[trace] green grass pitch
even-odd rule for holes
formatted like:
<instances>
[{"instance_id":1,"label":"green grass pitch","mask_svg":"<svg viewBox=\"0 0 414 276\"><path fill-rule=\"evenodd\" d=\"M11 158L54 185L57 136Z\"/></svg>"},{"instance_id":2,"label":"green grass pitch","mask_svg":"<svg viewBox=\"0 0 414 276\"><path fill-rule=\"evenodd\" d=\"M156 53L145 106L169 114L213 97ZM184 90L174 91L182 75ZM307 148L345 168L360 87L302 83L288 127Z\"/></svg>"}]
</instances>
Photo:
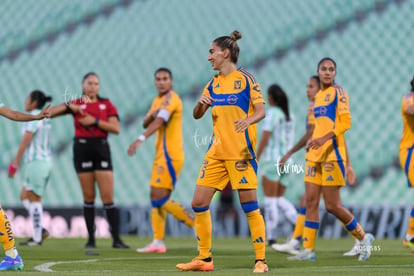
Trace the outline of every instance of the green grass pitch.
<instances>
[{"instance_id":1,"label":"green grass pitch","mask_svg":"<svg viewBox=\"0 0 414 276\"><path fill-rule=\"evenodd\" d=\"M150 238L143 238L132 236L127 236L123 239L130 245L132 249L112 249L110 239L97 239L97 248L92 251L99 253L98 257L86 255L83 246L86 239L46 239L41 247L28 247L18 246L18 250L24 261L24 270L18 273L39 275L39 271L50 271L57 275L100 275L104 274L119 275L177 275L184 273L192 275L199 272L179 272L174 268L177 263L190 261L197 253L195 240L191 238L166 238L167 254L144 254L135 252L136 247L141 247L149 242ZM374 242L375 247L370 259L365 262L359 262L356 257L343 257L342 254L353 246L353 240L349 239L332 240L318 239L316 243L317 260L313 262L295 262L286 260L287 255L278 253L267 246L267 260L269 267L269 274L276 275L392 275L410 275L414 268L414 256L409 249L403 247L401 240L378 240ZM213 238L213 254L215 269L211 274L218 275L251 275L254 262L254 255L251 241L247 238ZM17 243L23 239L17 239Z\"/></svg>"}]
</instances>

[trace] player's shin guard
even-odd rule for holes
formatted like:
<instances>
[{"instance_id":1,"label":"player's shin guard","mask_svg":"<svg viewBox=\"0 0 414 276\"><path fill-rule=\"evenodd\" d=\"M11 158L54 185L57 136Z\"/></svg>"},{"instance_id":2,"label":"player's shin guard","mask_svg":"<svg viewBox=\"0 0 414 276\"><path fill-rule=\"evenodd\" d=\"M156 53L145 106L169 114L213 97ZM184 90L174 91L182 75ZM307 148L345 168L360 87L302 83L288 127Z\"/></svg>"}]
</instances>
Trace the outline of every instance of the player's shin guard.
<instances>
[{"instance_id":1,"label":"player's shin guard","mask_svg":"<svg viewBox=\"0 0 414 276\"><path fill-rule=\"evenodd\" d=\"M188 227L193 228L195 224L195 220L193 216L179 203L175 201L170 199L163 206L164 209L173 216L179 221L182 222L188 226Z\"/></svg>"},{"instance_id":2,"label":"player's shin guard","mask_svg":"<svg viewBox=\"0 0 414 276\"><path fill-rule=\"evenodd\" d=\"M4 211L0 206L0 241L2 244L5 251L14 248L15 244L14 234L13 233L11 224Z\"/></svg>"},{"instance_id":3,"label":"player's shin guard","mask_svg":"<svg viewBox=\"0 0 414 276\"><path fill-rule=\"evenodd\" d=\"M357 221L355 217L353 217L345 226L346 230L356 239L361 240L359 241L363 240L363 239L365 235L365 231Z\"/></svg>"},{"instance_id":4,"label":"player's shin guard","mask_svg":"<svg viewBox=\"0 0 414 276\"><path fill-rule=\"evenodd\" d=\"M302 237L304 229L305 220L306 216L306 208L301 207L299 210L297 217L296 222L294 229L293 236L292 234L292 239L295 239L299 241L300 242L302 241Z\"/></svg>"},{"instance_id":5,"label":"player's shin guard","mask_svg":"<svg viewBox=\"0 0 414 276\"><path fill-rule=\"evenodd\" d=\"M317 234L317 233L319 226L319 222L309 221L306 220L304 225L303 238L303 245L305 249L308 249L313 251L315 246L315 241Z\"/></svg>"},{"instance_id":6,"label":"player's shin guard","mask_svg":"<svg viewBox=\"0 0 414 276\"><path fill-rule=\"evenodd\" d=\"M212 231L212 227L211 216L209 206L201 208L193 208L195 215L195 225L199 250L199 255L196 259L203 259L211 257Z\"/></svg>"},{"instance_id":7,"label":"player's shin guard","mask_svg":"<svg viewBox=\"0 0 414 276\"><path fill-rule=\"evenodd\" d=\"M263 217L260 212L260 210L257 201L252 202L241 203L242 208L246 214L250 230L252 240L254 249L255 250L256 260L265 260L265 242L266 238L265 233L265 225Z\"/></svg>"}]
</instances>

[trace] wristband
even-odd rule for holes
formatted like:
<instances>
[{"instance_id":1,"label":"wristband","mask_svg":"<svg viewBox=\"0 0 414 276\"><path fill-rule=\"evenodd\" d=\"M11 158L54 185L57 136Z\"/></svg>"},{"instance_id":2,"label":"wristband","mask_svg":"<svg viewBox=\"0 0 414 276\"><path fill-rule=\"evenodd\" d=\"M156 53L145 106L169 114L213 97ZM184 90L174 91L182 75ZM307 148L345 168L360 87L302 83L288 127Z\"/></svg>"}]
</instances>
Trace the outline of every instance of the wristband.
<instances>
[{"instance_id":1,"label":"wristband","mask_svg":"<svg viewBox=\"0 0 414 276\"><path fill-rule=\"evenodd\" d=\"M97 118L94 123L93 125L96 127L98 127L99 121L101 121Z\"/></svg>"},{"instance_id":2,"label":"wristband","mask_svg":"<svg viewBox=\"0 0 414 276\"><path fill-rule=\"evenodd\" d=\"M10 162L9 167L8 173L9 177L13 177L14 176L18 169L19 168L12 163L11 164Z\"/></svg>"},{"instance_id":3,"label":"wristband","mask_svg":"<svg viewBox=\"0 0 414 276\"><path fill-rule=\"evenodd\" d=\"M146 139L145 135L143 134L142 134L136 139L142 142L144 142Z\"/></svg>"}]
</instances>

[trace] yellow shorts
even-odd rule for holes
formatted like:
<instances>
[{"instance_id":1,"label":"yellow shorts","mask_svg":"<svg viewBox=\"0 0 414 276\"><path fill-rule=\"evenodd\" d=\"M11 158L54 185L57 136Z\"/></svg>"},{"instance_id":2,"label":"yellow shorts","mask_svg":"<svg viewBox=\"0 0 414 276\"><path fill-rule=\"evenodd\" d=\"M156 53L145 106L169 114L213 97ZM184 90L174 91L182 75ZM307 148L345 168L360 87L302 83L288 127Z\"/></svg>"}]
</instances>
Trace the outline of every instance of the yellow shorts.
<instances>
[{"instance_id":1,"label":"yellow shorts","mask_svg":"<svg viewBox=\"0 0 414 276\"><path fill-rule=\"evenodd\" d=\"M151 187L162 188L173 190L178 177L182 167L184 163L184 160L170 160L168 163L166 159L159 159L154 161L152 169L150 184Z\"/></svg>"},{"instance_id":2,"label":"yellow shorts","mask_svg":"<svg viewBox=\"0 0 414 276\"><path fill-rule=\"evenodd\" d=\"M345 167L343 161L336 161L318 162L308 161L307 159L305 167L305 174L304 181L307 182L322 186L345 186Z\"/></svg>"},{"instance_id":3,"label":"yellow shorts","mask_svg":"<svg viewBox=\"0 0 414 276\"><path fill-rule=\"evenodd\" d=\"M407 177L408 187L414 187L414 160L413 150L414 148L407 148L409 149L404 149L400 150L399 156L400 158L400 164Z\"/></svg>"},{"instance_id":4,"label":"yellow shorts","mask_svg":"<svg viewBox=\"0 0 414 276\"><path fill-rule=\"evenodd\" d=\"M228 182L230 181L233 190L244 189L257 189L257 162L255 159L249 160L219 160L210 158L206 158L201 166L199 176L196 184L198 185L211 187L221 191L225 188Z\"/></svg>"}]
</instances>

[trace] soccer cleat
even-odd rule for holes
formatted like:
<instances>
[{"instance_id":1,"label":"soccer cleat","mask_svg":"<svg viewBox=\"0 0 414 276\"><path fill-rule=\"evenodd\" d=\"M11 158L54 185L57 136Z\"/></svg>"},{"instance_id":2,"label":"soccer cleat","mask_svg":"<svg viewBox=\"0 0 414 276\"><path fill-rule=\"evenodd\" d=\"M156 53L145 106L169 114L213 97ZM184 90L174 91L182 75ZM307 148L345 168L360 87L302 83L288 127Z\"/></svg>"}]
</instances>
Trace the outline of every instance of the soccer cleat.
<instances>
[{"instance_id":1,"label":"soccer cleat","mask_svg":"<svg viewBox=\"0 0 414 276\"><path fill-rule=\"evenodd\" d=\"M20 256L18 254L14 259L8 256L5 256L0 264L0 271L11 270L22 270L24 266L23 262Z\"/></svg>"},{"instance_id":2,"label":"soccer cleat","mask_svg":"<svg viewBox=\"0 0 414 276\"><path fill-rule=\"evenodd\" d=\"M411 249L411 252L414 253L414 238L408 239L407 238L403 240L403 246L408 248Z\"/></svg>"},{"instance_id":3,"label":"soccer cleat","mask_svg":"<svg viewBox=\"0 0 414 276\"><path fill-rule=\"evenodd\" d=\"M96 248L96 246L95 241L88 241L85 245L84 247L87 248Z\"/></svg>"},{"instance_id":4,"label":"soccer cleat","mask_svg":"<svg viewBox=\"0 0 414 276\"><path fill-rule=\"evenodd\" d=\"M286 253L293 255L295 255L299 253L300 251L300 243L299 241L295 239L291 239L290 241L284 244L273 244L272 247L275 250L279 252Z\"/></svg>"},{"instance_id":5,"label":"soccer cleat","mask_svg":"<svg viewBox=\"0 0 414 276\"><path fill-rule=\"evenodd\" d=\"M32 238L28 239L28 240L24 242L20 242L19 245L22 246L41 246L42 242L37 242L35 241Z\"/></svg>"},{"instance_id":6,"label":"soccer cleat","mask_svg":"<svg viewBox=\"0 0 414 276\"><path fill-rule=\"evenodd\" d=\"M114 241L112 245L113 248L122 249L126 249L130 248L129 245L125 244L120 240L116 241Z\"/></svg>"},{"instance_id":7,"label":"soccer cleat","mask_svg":"<svg viewBox=\"0 0 414 276\"><path fill-rule=\"evenodd\" d=\"M316 256L315 252L309 249L305 249L301 251L297 254L298 255L288 257L288 260L295 261L314 261L316 260Z\"/></svg>"},{"instance_id":8,"label":"soccer cleat","mask_svg":"<svg viewBox=\"0 0 414 276\"><path fill-rule=\"evenodd\" d=\"M136 252L141 253L166 253L166 248L165 244L156 244L152 243L142 248L138 248L137 247Z\"/></svg>"},{"instance_id":9,"label":"soccer cleat","mask_svg":"<svg viewBox=\"0 0 414 276\"><path fill-rule=\"evenodd\" d=\"M206 261L198 259L193 259L191 262L182 264L177 264L176 267L179 271L213 271L214 267L214 266L213 262L212 257L210 261Z\"/></svg>"},{"instance_id":10,"label":"soccer cleat","mask_svg":"<svg viewBox=\"0 0 414 276\"><path fill-rule=\"evenodd\" d=\"M372 245L374 240L374 236L372 234L368 233L366 233L364 239L361 241L360 246L360 250L359 261L366 261L370 257L373 247Z\"/></svg>"},{"instance_id":11,"label":"soccer cleat","mask_svg":"<svg viewBox=\"0 0 414 276\"><path fill-rule=\"evenodd\" d=\"M347 252L344 253L343 256L356 256L360 254L361 250L360 242L357 238L355 241L354 247L353 245L352 249Z\"/></svg>"},{"instance_id":12,"label":"soccer cleat","mask_svg":"<svg viewBox=\"0 0 414 276\"><path fill-rule=\"evenodd\" d=\"M268 240L267 241L267 246L271 246L277 243L278 242L274 239L270 239Z\"/></svg>"},{"instance_id":13,"label":"soccer cleat","mask_svg":"<svg viewBox=\"0 0 414 276\"><path fill-rule=\"evenodd\" d=\"M42 240L43 240L49 237L50 234L49 233L45 228L42 228Z\"/></svg>"},{"instance_id":14,"label":"soccer cleat","mask_svg":"<svg viewBox=\"0 0 414 276\"><path fill-rule=\"evenodd\" d=\"M257 261L255 264L253 271L253 273L263 273L268 272L268 267L265 261Z\"/></svg>"}]
</instances>

